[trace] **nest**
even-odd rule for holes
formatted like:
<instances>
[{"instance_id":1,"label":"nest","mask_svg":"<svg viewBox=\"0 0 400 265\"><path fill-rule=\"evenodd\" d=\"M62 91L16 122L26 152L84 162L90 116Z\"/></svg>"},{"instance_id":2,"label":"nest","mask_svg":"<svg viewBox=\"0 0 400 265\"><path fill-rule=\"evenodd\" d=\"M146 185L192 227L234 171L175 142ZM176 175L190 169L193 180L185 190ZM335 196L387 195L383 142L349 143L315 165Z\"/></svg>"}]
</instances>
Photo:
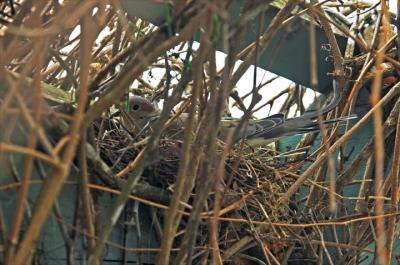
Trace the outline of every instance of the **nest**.
<instances>
[{"instance_id":1,"label":"nest","mask_svg":"<svg viewBox=\"0 0 400 265\"><path fill-rule=\"evenodd\" d=\"M224 237L223 248L228 249L238 240L251 234L249 223L277 222L288 224L296 222L296 213L298 209L295 202L291 202L288 206L281 206L279 200L295 180L295 174L290 174L284 171L297 163L293 161L284 161L280 158L274 158L274 149L270 147L253 149L249 146L244 152L243 148L237 146L228 156L225 165L225 173L221 182L221 187L224 195L221 199L221 208L224 213L223 218L227 220L221 224L219 234ZM112 129L96 140L95 145L99 146L101 158L116 174L128 166L144 147L147 134L136 135L120 125L118 120L111 120L107 118L101 121L97 121L95 128L100 128L102 123L107 122ZM162 137L159 144L155 159L144 172L140 180L169 193L173 192L181 159L182 141ZM267 229L263 231L262 236L279 243L279 238L283 236L282 231L274 229ZM198 242L204 242L208 238L207 224L202 224L199 229ZM204 182L199 177L195 182L195 186L188 205L194 200L196 188ZM207 204L212 205L215 200L215 193L210 193L207 199ZM184 218L180 226L183 230L188 218ZM203 218L208 218L211 212L203 212ZM219 153L221 155L224 143L220 142ZM284 245L279 245L282 250Z\"/></svg>"}]
</instances>

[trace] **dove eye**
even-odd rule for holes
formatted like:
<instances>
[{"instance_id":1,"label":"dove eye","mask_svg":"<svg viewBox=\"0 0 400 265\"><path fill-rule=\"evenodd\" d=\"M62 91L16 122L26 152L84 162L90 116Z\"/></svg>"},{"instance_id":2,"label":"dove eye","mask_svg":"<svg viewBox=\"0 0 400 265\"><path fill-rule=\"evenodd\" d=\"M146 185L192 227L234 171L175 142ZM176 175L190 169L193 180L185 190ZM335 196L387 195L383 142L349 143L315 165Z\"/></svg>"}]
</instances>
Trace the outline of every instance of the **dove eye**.
<instances>
[{"instance_id":1,"label":"dove eye","mask_svg":"<svg viewBox=\"0 0 400 265\"><path fill-rule=\"evenodd\" d=\"M138 104L134 104L132 107L132 110L137 111L141 108L140 107Z\"/></svg>"}]
</instances>

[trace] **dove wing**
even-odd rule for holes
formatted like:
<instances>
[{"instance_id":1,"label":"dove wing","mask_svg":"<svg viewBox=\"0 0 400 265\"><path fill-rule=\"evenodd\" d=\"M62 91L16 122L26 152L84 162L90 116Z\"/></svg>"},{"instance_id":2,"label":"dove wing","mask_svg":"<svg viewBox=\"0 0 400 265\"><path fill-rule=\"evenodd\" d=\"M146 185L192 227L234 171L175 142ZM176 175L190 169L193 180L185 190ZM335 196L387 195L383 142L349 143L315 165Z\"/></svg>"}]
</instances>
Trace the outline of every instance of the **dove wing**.
<instances>
[{"instance_id":1,"label":"dove wing","mask_svg":"<svg viewBox=\"0 0 400 265\"><path fill-rule=\"evenodd\" d=\"M280 113L261 119L253 121L249 124L249 126L247 136L248 138L259 137L264 137L262 136L275 128L276 128L284 123L284 114Z\"/></svg>"}]
</instances>

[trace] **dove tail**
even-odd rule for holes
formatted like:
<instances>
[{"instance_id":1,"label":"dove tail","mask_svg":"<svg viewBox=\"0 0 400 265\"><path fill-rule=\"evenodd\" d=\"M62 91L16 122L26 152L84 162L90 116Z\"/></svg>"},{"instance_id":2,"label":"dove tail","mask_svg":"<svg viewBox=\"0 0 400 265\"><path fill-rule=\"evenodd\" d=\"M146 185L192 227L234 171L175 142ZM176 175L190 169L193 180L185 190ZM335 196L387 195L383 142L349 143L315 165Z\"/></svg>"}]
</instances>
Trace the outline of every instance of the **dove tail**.
<instances>
[{"instance_id":1,"label":"dove tail","mask_svg":"<svg viewBox=\"0 0 400 265\"><path fill-rule=\"evenodd\" d=\"M356 117L358 116L354 114L352 115L342 117L325 120L323 122L324 125L327 126L331 127L330 125L338 124L340 126L345 125L346 122L350 120L358 118ZM318 120L314 119L316 120L311 121L311 123L304 127L302 127L298 128L297 133L304 133L311 132L315 132L320 130L320 126Z\"/></svg>"}]
</instances>

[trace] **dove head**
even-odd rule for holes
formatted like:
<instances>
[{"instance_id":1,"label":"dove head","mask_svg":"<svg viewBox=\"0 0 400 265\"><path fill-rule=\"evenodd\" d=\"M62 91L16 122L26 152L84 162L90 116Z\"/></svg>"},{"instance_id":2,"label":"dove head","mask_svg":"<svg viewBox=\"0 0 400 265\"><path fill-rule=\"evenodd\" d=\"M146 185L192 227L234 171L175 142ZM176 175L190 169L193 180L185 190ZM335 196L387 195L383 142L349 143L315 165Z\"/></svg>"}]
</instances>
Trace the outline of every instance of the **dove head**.
<instances>
[{"instance_id":1,"label":"dove head","mask_svg":"<svg viewBox=\"0 0 400 265\"><path fill-rule=\"evenodd\" d=\"M140 120L153 117L159 114L159 112L157 108L149 101L142 97L138 96L131 96L129 100L129 109L127 112L132 119L136 120Z\"/></svg>"}]
</instances>

